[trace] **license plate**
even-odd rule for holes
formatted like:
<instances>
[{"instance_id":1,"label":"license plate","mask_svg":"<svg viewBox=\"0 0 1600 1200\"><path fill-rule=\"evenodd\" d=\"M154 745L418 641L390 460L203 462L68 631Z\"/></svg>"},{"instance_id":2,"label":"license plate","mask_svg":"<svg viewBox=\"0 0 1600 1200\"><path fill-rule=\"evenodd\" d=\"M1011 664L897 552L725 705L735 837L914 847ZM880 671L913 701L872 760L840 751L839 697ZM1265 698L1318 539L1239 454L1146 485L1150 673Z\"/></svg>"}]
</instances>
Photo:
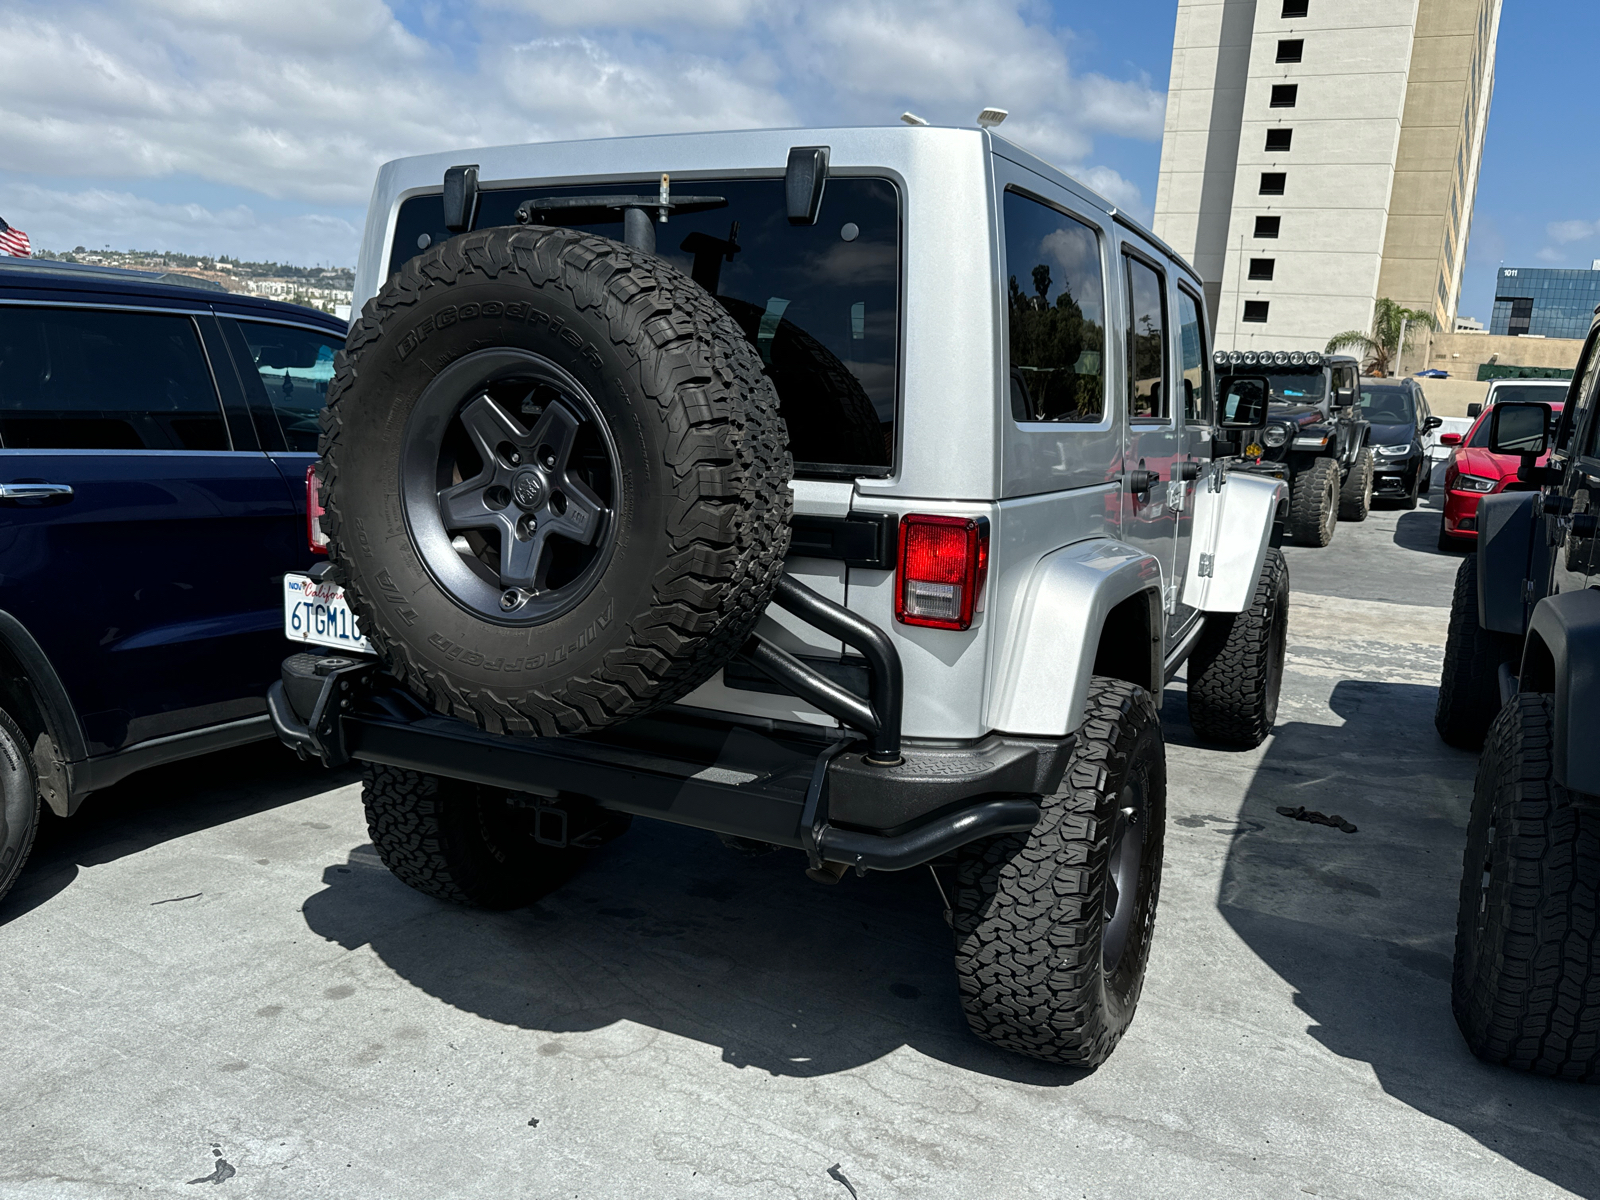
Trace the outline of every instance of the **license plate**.
<instances>
[{"instance_id":1,"label":"license plate","mask_svg":"<svg viewBox=\"0 0 1600 1200\"><path fill-rule=\"evenodd\" d=\"M370 642L361 634L354 616L345 600L342 588L335 584L316 581L304 574L289 574L284 577L284 631L287 639L358 652L373 653Z\"/></svg>"}]
</instances>

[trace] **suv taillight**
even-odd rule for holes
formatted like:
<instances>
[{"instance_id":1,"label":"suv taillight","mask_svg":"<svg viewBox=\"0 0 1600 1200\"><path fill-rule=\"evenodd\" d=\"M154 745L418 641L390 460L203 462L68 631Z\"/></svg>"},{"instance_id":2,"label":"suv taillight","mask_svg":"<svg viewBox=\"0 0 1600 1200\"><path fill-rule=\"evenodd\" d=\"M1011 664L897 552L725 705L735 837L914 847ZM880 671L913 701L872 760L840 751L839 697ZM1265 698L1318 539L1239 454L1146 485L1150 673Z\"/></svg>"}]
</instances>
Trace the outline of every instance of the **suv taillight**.
<instances>
[{"instance_id":1,"label":"suv taillight","mask_svg":"<svg viewBox=\"0 0 1600 1200\"><path fill-rule=\"evenodd\" d=\"M981 611L980 603L987 571L988 521L973 518L908 514L901 519L895 598L896 621L906 624L953 630L969 629L974 611Z\"/></svg>"},{"instance_id":2,"label":"suv taillight","mask_svg":"<svg viewBox=\"0 0 1600 1200\"><path fill-rule=\"evenodd\" d=\"M319 484L316 474L316 466L307 468L306 479L306 527L308 546L313 554L328 554L329 539L322 529L321 522L324 511L319 498Z\"/></svg>"}]
</instances>

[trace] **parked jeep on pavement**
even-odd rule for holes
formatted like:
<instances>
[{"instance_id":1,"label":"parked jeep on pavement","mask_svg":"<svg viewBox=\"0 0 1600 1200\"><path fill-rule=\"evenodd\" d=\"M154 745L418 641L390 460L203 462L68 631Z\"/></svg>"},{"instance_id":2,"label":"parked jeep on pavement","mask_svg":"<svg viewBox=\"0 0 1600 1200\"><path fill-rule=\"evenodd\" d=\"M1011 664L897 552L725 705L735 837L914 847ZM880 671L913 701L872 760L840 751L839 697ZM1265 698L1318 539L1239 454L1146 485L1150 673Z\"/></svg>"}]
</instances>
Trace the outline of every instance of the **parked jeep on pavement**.
<instances>
[{"instance_id":1,"label":"parked jeep on pavement","mask_svg":"<svg viewBox=\"0 0 1600 1200\"><path fill-rule=\"evenodd\" d=\"M311 566L302 498L336 351L344 345L345 323L307 308L197 287L182 276L0 257L0 898L15 881L32 847L42 802L62 818L73 814L87 796L145 768L274 736L262 699L283 658L282 576Z\"/></svg>"},{"instance_id":2,"label":"parked jeep on pavement","mask_svg":"<svg viewBox=\"0 0 1600 1200\"><path fill-rule=\"evenodd\" d=\"M1370 426L1358 404L1358 363L1354 358L1311 351L1217 351L1214 358L1221 374L1240 372L1264 375L1270 380L1271 398L1268 419L1259 439L1244 445L1239 469L1280 479L1289 484L1289 496L1279 518L1296 542L1323 547L1332 541L1338 520L1363 521L1371 509L1374 484L1374 456L1370 443Z\"/></svg>"},{"instance_id":3,"label":"parked jeep on pavement","mask_svg":"<svg viewBox=\"0 0 1600 1200\"><path fill-rule=\"evenodd\" d=\"M1477 550L1463 560L1457 573L1435 724L1446 741L1469 749L1483 745L1474 790L1461 883L1453 988L1454 1013L1472 1051L1485 1060L1565 1078L1600 1082L1600 942L1595 929L1600 903L1600 742L1595 736L1600 693L1600 326L1596 320L1559 416L1547 402L1500 399L1484 415L1489 450L1520 456L1522 491L1486 495L1479 504Z\"/></svg>"},{"instance_id":4,"label":"parked jeep on pavement","mask_svg":"<svg viewBox=\"0 0 1600 1200\"><path fill-rule=\"evenodd\" d=\"M901 128L726 133L507 147L394 161L380 171L356 276L361 311L329 395L320 479L329 561L315 572L324 624L356 620L377 654L288 659L270 703L283 740L328 762L365 762L364 800L375 849L399 879L435 897L496 907L530 903L637 814L704 828L745 849L798 848L813 879L932 865L954 933L960 994L973 1030L998 1045L1055 1062L1098 1064L1128 1028L1145 974L1159 883L1167 790L1161 694L1182 670L1195 731L1227 745L1258 745L1274 722L1283 663L1289 578L1269 539L1281 483L1224 469L1230 432L1265 420L1267 380L1239 377L1217 419L1201 280L1163 244L1068 176L985 130Z\"/></svg>"}]
</instances>

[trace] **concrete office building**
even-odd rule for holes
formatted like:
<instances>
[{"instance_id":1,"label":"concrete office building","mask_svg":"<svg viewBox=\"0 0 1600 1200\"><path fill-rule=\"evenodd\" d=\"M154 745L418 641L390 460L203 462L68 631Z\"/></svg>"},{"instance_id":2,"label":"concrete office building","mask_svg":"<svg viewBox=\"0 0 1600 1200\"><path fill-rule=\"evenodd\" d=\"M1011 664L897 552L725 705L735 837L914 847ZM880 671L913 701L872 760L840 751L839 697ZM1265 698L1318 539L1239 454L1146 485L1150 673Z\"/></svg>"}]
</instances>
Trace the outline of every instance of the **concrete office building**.
<instances>
[{"instance_id":1,"label":"concrete office building","mask_svg":"<svg viewBox=\"0 0 1600 1200\"><path fill-rule=\"evenodd\" d=\"M1442 331L1453 329L1490 100L1501 0L1180 0L1154 222L1154 231L1194 263L1205 282L1219 348L1318 349L1337 331L1369 328L1377 296L1434 314Z\"/></svg>"}]
</instances>

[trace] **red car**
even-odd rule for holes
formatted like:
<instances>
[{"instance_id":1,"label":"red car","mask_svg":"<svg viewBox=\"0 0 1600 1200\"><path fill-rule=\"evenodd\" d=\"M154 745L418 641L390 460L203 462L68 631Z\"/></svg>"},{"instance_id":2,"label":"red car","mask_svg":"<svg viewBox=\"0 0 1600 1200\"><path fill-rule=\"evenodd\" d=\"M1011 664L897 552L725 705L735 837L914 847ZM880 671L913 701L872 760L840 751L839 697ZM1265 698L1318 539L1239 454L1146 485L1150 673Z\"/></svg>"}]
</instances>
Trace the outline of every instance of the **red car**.
<instances>
[{"instance_id":1,"label":"red car","mask_svg":"<svg viewBox=\"0 0 1600 1200\"><path fill-rule=\"evenodd\" d=\"M1493 453L1487 448L1491 410L1483 412L1466 434L1446 433L1440 435L1439 444L1454 447L1446 467L1444 481L1445 492L1444 513L1438 540L1440 550L1464 549L1474 544L1478 536L1476 514L1480 499L1485 495L1508 491L1537 489L1516 479L1521 456ZM1553 402L1550 407L1558 416L1564 405ZM1547 460L1546 455L1537 461L1543 466Z\"/></svg>"}]
</instances>

